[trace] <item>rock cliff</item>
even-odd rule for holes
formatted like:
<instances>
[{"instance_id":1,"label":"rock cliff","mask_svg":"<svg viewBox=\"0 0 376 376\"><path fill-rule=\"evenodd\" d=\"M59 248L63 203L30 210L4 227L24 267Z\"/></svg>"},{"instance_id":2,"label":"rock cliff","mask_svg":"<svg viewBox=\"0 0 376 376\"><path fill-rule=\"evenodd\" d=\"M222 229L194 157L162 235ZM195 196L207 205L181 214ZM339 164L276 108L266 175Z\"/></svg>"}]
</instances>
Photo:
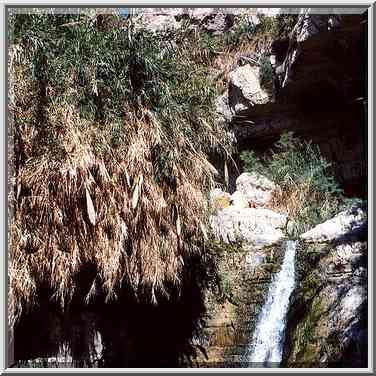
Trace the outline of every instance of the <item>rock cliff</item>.
<instances>
[{"instance_id":1,"label":"rock cliff","mask_svg":"<svg viewBox=\"0 0 376 376\"><path fill-rule=\"evenodd\" d=\"M364 53L365 49L367 21L364 16L344 15L337 17L311 15L307 13L301 15L288 40L275 40L271 47L271 58L274 74L274 99L262 103L254 101L254 105L240 110L242 102L232 104L229 88L229 106L240 109L232 116L232 123L240 151L251 148L261 153L265 152L283 131L293 131L296 135L319 145L323 155L332 162L336 176L349 196L365 196L367 167L366 162L367 145L366 138L367 128L365 107L367 102L366 97L367 88L365 78L366 70Z\"/></svg>"},{"instance_id":2,"label":"rock cliff","mask_svg":"<svg viewBox=\"0 0 376 376\"><path fill-rule=\"evenodd\" d=\"M368 351L367 310L367 218L364 206L353 208L316 227L300 237L301 241L297 259L298 277L297 286L291 304L287 327L283 366L290 367L365 367L367 363Z\"/></svg>"}]
</instances>

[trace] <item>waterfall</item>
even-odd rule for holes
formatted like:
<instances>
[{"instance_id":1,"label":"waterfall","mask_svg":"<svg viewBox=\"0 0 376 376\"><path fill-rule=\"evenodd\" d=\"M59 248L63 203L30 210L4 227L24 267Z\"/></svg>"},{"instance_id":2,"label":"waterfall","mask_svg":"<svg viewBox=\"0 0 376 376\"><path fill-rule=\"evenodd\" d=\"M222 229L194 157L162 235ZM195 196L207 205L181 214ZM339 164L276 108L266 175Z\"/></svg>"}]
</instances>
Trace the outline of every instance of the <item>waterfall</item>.
<instances>
[{"instance_id":1,"label":"waterfall","mask_svg":"<svg viewBox=\"0 0 376 376\"><path fill-rule=\"evenodd\" d=\"M296 241L285 241L285 253L281 269L276 275L270 285L266 301L258 318L253 338L246 356L247 363L252 367L261 366L279 366L282 359L282 355L285 325L290 296L294 288L295 280L295 259Z\"/></svg>"}]
</instances>

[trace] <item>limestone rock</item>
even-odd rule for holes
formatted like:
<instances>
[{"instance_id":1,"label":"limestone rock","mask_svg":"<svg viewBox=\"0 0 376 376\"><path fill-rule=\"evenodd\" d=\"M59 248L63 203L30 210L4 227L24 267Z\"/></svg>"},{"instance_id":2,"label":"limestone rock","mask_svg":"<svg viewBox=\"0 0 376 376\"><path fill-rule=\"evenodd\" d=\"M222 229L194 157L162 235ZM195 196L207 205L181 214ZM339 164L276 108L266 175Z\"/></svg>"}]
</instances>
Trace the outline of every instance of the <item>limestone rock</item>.
<instances>
[{"instance_id":1,"label":"limestone rock","mask_svg":"<svg viewBox=\"0 0 376 376\"><path fill-rule=\"evenodd\" d=\"M333 218L323 223L318 225L300 236L300 239L306 242L328 242L339 239L365 227L367 222L367 216L365 211L362 207L358 206L340 213Z\"/></svg>"},{"instance_id":2,"label":"limestone rock","mask_svg":"<svg viewBox=\"0 0 376 376\"><path fill-rule=\"evenodd\" d=\"M366 218L365 206L357 205L316 227L308 232L313 236L309 240L317 239L315 244L300 243L301 250L297 256L298 281L287 320L286 340L284 352L284 367L293 366L298 363L302 366L317 367L315 366L365 367L367 360L367 266ZM326 243L320 242L334 240L334 242ZM297 340L304 337L304 341Z\"/></svg>"},{"instance_id":3,"label":"limestone rock","mask_svg":"<svg viewBox=\"0 0 376 376\"><path fill-rule=\"evenodd\" d=\"M249 207L249 203L248 201L241 192L237 191L236 191L231 195L230 199L231 201L231 205L235 207L240 209Z\"/></svg>"},{"instance_id":4,"label":"limestone rock","mask_svg":"<svg viewBox=\"0 0 376 376\"><path fill-rule=\"evenodd\" d=\"M218 121L222 123L227 123L231 122L233 114L230 108L228 94L226 93L216 98L215 103L215 107Z\"/></svg>"},{"instance_id":5,"label":"limestone rock","mask_svg":"<svg viewBox=\"0 0 376 376\"><path fill-rule=\"evenodd\" d=\"M247 64L236 69L229 74L229 93L228 91L230 108L236 113L247 109L257 104L263 104L269 102L269 94L261 87L260 83L259 74L260 68L258 67L251 66Z\"/></svg>"},{"instance_id":6,"label":"limestone rock","mask_svg":"<svg viewBox=\"0 0 376 376\"><path fill-rule=\"evenodd\" d=\"M229 193L223 191L219 188L217 188L210 192L210 200L211 206L215 209L221 209L230 206L231 197Z\"/></svg>"},{"instance_id":7,"label":"limestone rock","mask_svg":"<svg viewBox=\"0 0 376 376\"><path fill-rule=\"evenodd\" d=\"M186 19L190 20L192 27L212 33L221 33L230 29L234 23L235 13L230 10L226 11L215 8L157 8L151 9L143 8L139 8L138 12L142 15L140 24L143 28L153 32L163 32L169 30L175 30L181 27L181 20Z\"/></svg>"},{"instance_id":8,"label":"limestone rock","mask_svg":"<svg viewBox=\"0 0 376 376\"><path fill-rule=\"evenodd\" d=\"M239 192L242 193L249 203L252 203L258 206L266 205L271 201L273 191L278 187L274 183L265 177L257 173L253 172L254 173L244 173L239 176L236 181L236 187Z\"/></svg>"},{"instance_id":9,"label":"limestone rock","mask_svg":"<svg viewBox=\"0 0 376 376\"><path fill-rule=\"evenodd\" d=\"M230 242L243 241L258 247L268 246L278 243L284 238L284 234L282 230L285 226L287 222L287 215L277 213L269 209L257 208L244 208L240 209L234 206L230 206L219 211L216 215L212 216L210 221L212 229L217 239L228 243Z\"/></svg>"},{"instance_id":10,"label":"limestone rock","mask_svg":"<svg viewBox=\"0 0 376 376\"><path fill-rule=\"evenodd\" d=\"M147 31L155 33L159 33L171 30L176 30L180 27L180 23L176 21L175 17L173 15L165 14L145 14L142 18L140 27L147 30Z\"/></svg>"}]
</instances>

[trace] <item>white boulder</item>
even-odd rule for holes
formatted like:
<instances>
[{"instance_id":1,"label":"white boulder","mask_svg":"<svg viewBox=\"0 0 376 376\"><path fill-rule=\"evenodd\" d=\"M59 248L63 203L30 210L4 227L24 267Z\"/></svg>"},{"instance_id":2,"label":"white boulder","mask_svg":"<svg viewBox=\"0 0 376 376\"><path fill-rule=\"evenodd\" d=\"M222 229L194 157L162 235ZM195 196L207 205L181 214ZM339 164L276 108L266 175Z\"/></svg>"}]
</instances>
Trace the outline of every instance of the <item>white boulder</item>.
<instances>
[{"instance_id":1,"label":"white boulder","mask_svg":"<svg viewBox=\"0 0 376 376\"><path fill-rule=\"evenodd\" d=\"M230 199L231 205L239 209L246 208L250 207L249 206L249 202L248 201L241 192L237 191L235 191L230 197Z\"/></svg>"},{"instance_id":2,"label":"white boulder","mask_svg":"<svg viewBox=\"0 0 376 376\"><path fill-rule=\"evenodd\" d=\"M269 100L269 94L261 87L259 78L260 74L260 69L261 68L247 64L236 69L229 74L229 93L228 91L230 107L237 113L240 111L247 109L257 104L266 104Z\"/></svg>"},{"instance_id":3,"label":"white boulder","mask_svg":"<svg viewBox=\"0 0 376 376\"><path fill-rule=\"evenodd\" d=\"M338 215L327 221L318 225L300 236L301 240L311 243L316 242L329 242L338 239L351 233L364 226L365 226L367 219L367 213L360 207L356 207L339 213Z\"/></svg>"},{"instance_id":4,"label":"white boulder","mask_svg":"<svg viewBox=\"0 0 376 376\"><path fill-rule=\"evenodd\" d=\"M257 206L264 206L271 202L273 191L278 187L272 181L261 175L253 172L254 173L244 173L239 176L236 181L236 187L239 192L243 194L245 198L248 202Z\"/></svg>"},{"instance_id":5,"label":"white boulder","mask_svg":"<svg viewBox=\"0 0 376 376\"><path fill-rule=\"evenodd\" d=\"M217 239L228 243L230 242L243 241L256 247L261 247L276 244L284 238L283 230L287 222L287 215L277 213L269 209L257 208L239 208L231 206L218 211L216 215L212 216L210 221L213 232Z\"/></svg>"}]
</instances>

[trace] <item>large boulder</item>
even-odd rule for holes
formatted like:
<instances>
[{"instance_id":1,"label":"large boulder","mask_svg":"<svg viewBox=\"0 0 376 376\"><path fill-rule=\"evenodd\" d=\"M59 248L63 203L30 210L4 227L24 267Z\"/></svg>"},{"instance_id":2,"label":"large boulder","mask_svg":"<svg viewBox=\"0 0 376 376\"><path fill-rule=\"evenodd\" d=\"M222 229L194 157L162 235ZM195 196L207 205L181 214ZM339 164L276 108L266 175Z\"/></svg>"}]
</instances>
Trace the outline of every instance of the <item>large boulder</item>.
<instances>
[{"instance_id":1,"label":"large boulder","mask_svg":"<svg viewBox=\"0 0 376 376\"><path fill-rule=\"evenodd\" d=\"M227 243L236 242L245 242L256 247L263 247L272 245L278 243L284 238L284 234L283 230L287 223L287 215L277 213L269 209L257 208L239 208L232 206L217 211L217 214L212 216L210 221L212 230L216 238Z\"/></svg>"},{"instance_id":2,"label":"large boulder","mask_svg":"<svg viewBox=\"0 0 376 376\"><path fill-rule=\"evenodd\" d=\"M169 31L174 31L180 28L180 24L173 15L169 14L150 14L146 13L146 14L142 16L138 25L141 28L154 33L161 33Z\"/></svg>"},{"instance_id":3,"label":"large boulder","mask_svg":"<svg viewBox=\"0 0 376 376\"><path fill-rule=\"evenodd\" d=\"M243 194L245 198L251 205L256 206L264 206L270 203L272 196L273 192L277 189L277 185L271 181L267 178L257 173L254 172L250 173L244 173L239 176L236 181L236 190Z\"/></svg>"},{"instance_id":4,"label":"large boulder","mask_svg":"<svg viewBox=\"0 0 376 376\"><path fill-rule=\"evenodd\" d=\"M247 64L236 69L229 74L229 86L228 95L230 108L236 113L250 108L257 104L266 104L269 100L269 94L261 87L260 80L260 68L258 67Z\"/></svg>"},{"instance_id":5,"label":"large boulder","mask_svg":"<svg viewBox=\"0 0 376 376\"><path fill-rule=\"evenodd\" d=\"M364 230L367 225L367 215L364 207L360 206L354 206L354 207L340 213L331 219L323 223L318 225L300 236L300 239L306 242L315 243L330 242L344 237L344 236L348 237L356 232Z\"/></svg>"},{"instance_id":6,"label":"large boulder","mask_svg":"<svg viewBox=\"0 0 376 376\"><path fill-rule=\"evenodd\" d=\"M236 242L243 242L256 248L272 245L280 242L284 237L284 233L287 223L287 215L278 213L264 207L271 201L273 191L278 187L274 183L262 175L255 173L243 173L236 179L236 186L237 190L231 195L218 188L213 190L210 195L211 203L216 212L211 218L210 222L212 231L217 239L227 243Z\"/></svg>"}]
</instances>

